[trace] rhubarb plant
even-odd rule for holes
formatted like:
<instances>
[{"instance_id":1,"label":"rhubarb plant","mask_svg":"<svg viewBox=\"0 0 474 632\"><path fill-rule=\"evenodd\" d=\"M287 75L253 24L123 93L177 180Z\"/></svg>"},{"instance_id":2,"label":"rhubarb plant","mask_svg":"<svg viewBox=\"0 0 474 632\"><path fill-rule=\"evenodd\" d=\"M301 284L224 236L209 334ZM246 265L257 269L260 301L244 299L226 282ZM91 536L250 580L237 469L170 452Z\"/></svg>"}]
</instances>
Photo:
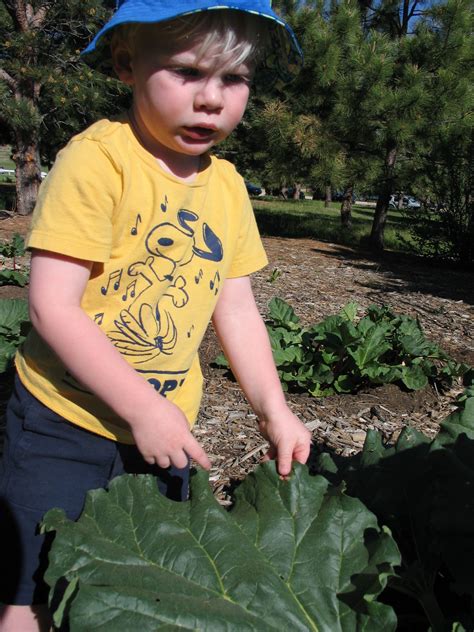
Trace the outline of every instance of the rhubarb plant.
<instances>
[{"instance_id":1,"label":"rhubarb plant","mask_svg":"<svg viewBox=\"0 0 474 632\"><path fill-rule=\"evenodd\" d=\"M0 299L0 373L5 372L11 363L17 348L25 338L30 326L28 312L28 305L26 300L18 299Z\"/></svg>"},{"instance_id":2,"label":"rhubarb plant","mask_svg":"<svg viewBox=\"0 0 474 632\"><path fill-rule=\"evenodd\" d=\"M272 631L281 629L325 632L359 630L422 630L464 632L474 629L474 583L471 564L474 557L474 381L470 384L454 411L443 423L435 440L406 427L394 445L385 445L377 432L369 431L362 453L351 457L339 457L323 451L312 457L310 470L296 463L290 479L281 481L272 462L261 465L236 488L234 508L227 512L213 497L203 470L191 476L191 500L179 504L160 496L152 477L127 475L113 480L108 489L89 492L83 515L74 523L56 508L47 514L42 529L56 533L46 578L51 587L50 600L56 625L75 631L181 630Z\"/></svg>"},{"instance_id":3,"label":"rhubarb plant","mask_svg":"<svg viewBox=\"0 0 474 632\"><path fill-rule=\"evenodd\" d=\"M392 608L376 600L400 561L399 552L390 534L359 501L346 495L342 486L332 486L323 476L309 476L307 466L296 464L288 481L280 478L272 461L258 467L237 489L234 507L228 512L214 498L204 470L191 475L190 501L176 503L159 494L153 477L124 475L112 481L108 490L94 490L88 494L84 510L77 522L69 521L62 510L54 509L46 514L42 529L55 532L46 579L51 588L50 601L56 626L66 625L73 632L91 631L110 632L137 630L212 630L268 632L281 630L334 632L396 630L396 620Z\"/></svg>"},{"instance_id":4,"label":"rhubarb plant","mask_svg":"<svg viewBox=\"0 0 474 632\"><path fill-rule=\"evenodd\" d=\"M398 382L411 391L425 387L430 382L435 383L440 389L451 384L454 378L461 376L468 371L469 367L451 360L438 345L426 339L419 321L407 315L397 315L385 306L371 305L362 316L358 318L359 306L355 303L349 303L339 314L330 316L314 326L304 327L290 305L277 297L269 302L267 325L275 363L284 389L292 391L307 391L316 398L339 393L353 393L366 386ZM225 358L222 354L216 359L217 366L228 366Z\"/></svg>"},{"instance_id":5,"label":"rhubarb plant","mask_svg":"<svg viewBox=\"0 0 474 632\"><path fill-rule=\"evenodd\" d=\"M8 269L3 267L0 271L0 285L17 285L23 287L28 283L28 274L20 269L18 262L18 257L24 256L25 252L24 239L20 234L16 233L10 241L6 241L0 242L0 257L12 260L12 269Z\"/></svg>"},{"instance_id":6,"label":"rhubarb plant","mask_svg":"<svg viewBox=\"0 0 474 632\"><path fill-rule=\"evenodd\" d=\"M369 430L362 453L350 458L336 457L325 452L320 453L313 471L324 475L336 485L346 485L348 494L361 500L378 518L381 523L388 525L401 551L402 562L398 575L390 578L383 600L400 604L400 593L406 601L401 611L397 613L401 624L409 614L416 612L418 603L425 618L418 629L440 632L447 630L474 630L474 576L472 570L474 556L474 381L460 399L458 408L442 422L440 432L433 440L407 427L399 437L395 445L385 445L378 432Z\"/></svg>"}]
</instances>

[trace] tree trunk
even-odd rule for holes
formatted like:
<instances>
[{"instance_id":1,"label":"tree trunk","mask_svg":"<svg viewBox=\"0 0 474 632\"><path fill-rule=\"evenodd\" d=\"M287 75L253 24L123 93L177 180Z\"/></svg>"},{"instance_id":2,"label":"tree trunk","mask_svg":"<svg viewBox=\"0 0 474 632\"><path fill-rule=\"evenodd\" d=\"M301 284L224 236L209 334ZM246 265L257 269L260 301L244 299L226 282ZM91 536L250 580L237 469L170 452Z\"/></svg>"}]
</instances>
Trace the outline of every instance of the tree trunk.
<instances>
[{"instance_id":1,"label":"tree trunk","mask_svg":"<svg viewBox=\"0 0 474 632\"><path fill-rule=\"evenodd\" d=\"M14 135L13 152L12 157L15 163L16 185L16 212L21 215L29 215L33 210L41 181L41 169L39 145L39 126L41 117L38 106L41 87L41 81L33 76L23 76L22 72L18 75L12 75L0 67L0 78L7 87L18 106L17 116L7 123ZM46 16L53 3L47 2L34 2L22 0L12 0L3 4L14 22L16 33L21 34L25 43L24 55L22 61L26 68L35 68L37 64L37 52L33 40L43 27ZM25 42L32 42L27 47Z\"/></svg>"},{"instance_id":2,"label":"tree trunk","mask_svg":"<svg viewBox=\"0 0 474 632\"><path fill-rule=\"evenodd\" d=\"M326 208L329 207L332 201L332 192L331 185L327 185L325 188L325 201L324 205Z\"/></svg>"},{"instance_id":3,"label":"tree trunk","mask_svg":"<svg viewBox=\"0 0 474 632\"><path fill-rule=\"evenodd\" d=\"M389 148L386 155L384 171L385 175L378 198L374 215L369 243L371 250L375 252L382 252L384 249L384 232L388 211L388 207L392 190L394 190L394 170L397 154L397 148L394 146Z\"/></svg>"},{"instance_id":4,"label":"tree trunk","mask_svg":"<svg viewBox=\"0 0 474 632\"><path fill-rule=\"evenodd\" d=\"M31 138L27 140L17 135L15 148L12 156L15 163L16 185L16 212L21 215L27 215L33 212L36 201L41 180L41 171L40 164L39 145L35 138Z\"/></svg>"},{"instance_id":5,"label":"tree trunk","mask_svg":"<svg viewBox=\"0 0 474 632\"><path fill-rule=\"evenodd\" d=\"M473 269L474 265L474 203L472 189L472 185L468 185L462 196L460 212L457 213L458 217L465 217L466 221L465 228L459 229L460 237L458 248L459 252L459 259L465 270ZM472 159L467 163L472 165Z\"/></svg>"},{"instance_id":6,"label":"tree trunk","mask_svg":"<svg viewBox=\"0 0 474 632\"><path fill-rule=\"evenodd\" d=\"M349 229L352 224L352 208L353 188L354 188L352 183L345 188L343 199L341 206L341 224L344 229Z\"/></svg>"}]
</instances>

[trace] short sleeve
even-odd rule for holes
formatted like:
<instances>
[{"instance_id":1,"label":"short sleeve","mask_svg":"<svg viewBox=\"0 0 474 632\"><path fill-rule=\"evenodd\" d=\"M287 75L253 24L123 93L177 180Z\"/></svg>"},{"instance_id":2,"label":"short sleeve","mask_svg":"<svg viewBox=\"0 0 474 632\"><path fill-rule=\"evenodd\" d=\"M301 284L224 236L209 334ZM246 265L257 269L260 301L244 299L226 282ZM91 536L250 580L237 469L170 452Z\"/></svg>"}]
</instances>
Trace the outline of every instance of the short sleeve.
<instances>
[{"instance_id":1,"label":"short sleeve","mask_svg":"<svg viewBox=\"0 0 474 632\"><path fill-rule=\"evenodd\" d=\"M269 263L260 237L252 206L242 178L236 172L236 185L238 193L237 198L241 206L242 210L237 243L234 256L227 277L234 278L251 274L264 267Z\"/></svg>"},{"instance_id":2,"label":"short sleeve","mask_svg":"<svg viewBox=\"0 0 474 632\"><path fill-rule=\"evenodd\" d=\"M121 196L121 177L118 167L105 149L95 140L82 137L77 140L73 139L59 154L52 169L42 184L33 216L31 228L27 241L27 247L42 249L81 259L97 262L107 262L110 256L112 241L112 225L113 215Z\"/></svg>"}]
</instances>

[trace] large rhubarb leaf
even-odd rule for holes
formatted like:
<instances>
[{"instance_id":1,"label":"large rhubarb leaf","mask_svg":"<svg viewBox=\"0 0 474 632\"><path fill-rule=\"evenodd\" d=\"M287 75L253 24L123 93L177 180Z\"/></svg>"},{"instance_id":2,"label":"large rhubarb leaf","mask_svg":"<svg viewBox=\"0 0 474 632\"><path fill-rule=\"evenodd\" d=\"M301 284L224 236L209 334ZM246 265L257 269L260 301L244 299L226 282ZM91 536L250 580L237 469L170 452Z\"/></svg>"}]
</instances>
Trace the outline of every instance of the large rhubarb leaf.
<instances>
[{"instance_id":1,"label":"large rhubarb leaf","mask_svg":"<svg viewBox=\"0 0 474 632\"><path fill-rule=\"evenodd\" d=\"M443 630L460 620L467 629L474 630L474 575L471 568L474 558L474 388L467 390L458 408L442 423L439 434L432 440L410 428L406 428L393 446L384 445L380 433L368 430L363 452L354 457L346 458L323 454L319 455L316 470L324 474L335 484L346 484L348 494L358 498L376 515L381 523L388 525L402 552L402 566L398 577L389 579L389 587L417 600L426 615L426 629Z\"/></svg>"},{"instance_id":2,"label":"large rhubarb leaf","mask_svg":"<svg viewBox=\"0 0 474 632\"><path fill-rule=\"evenodd\" d=\"M400 559L398 550L388 531L379 528L375 518L358 500L346 496L341 488L331 486L324 477L310 477L306 467L296 464L290 480L280 480L272 461L259 467L239 487L234 508L230 512L223 509L213 496L205 473L201 471L191 476L191 499L184 503L175 503L159 494L153 477L125 475L114 480L108 489L89 492L84 511L77 522L70 522L61 510L52 510L45 516L44 529L56 531L46 578L52 588L52 603L56 605L55 620L57 625L68 618L71 631L187 630L238 631L363 631L395 630L396 622L392 609L376 600Z\"/></svg>"}]
</instances>

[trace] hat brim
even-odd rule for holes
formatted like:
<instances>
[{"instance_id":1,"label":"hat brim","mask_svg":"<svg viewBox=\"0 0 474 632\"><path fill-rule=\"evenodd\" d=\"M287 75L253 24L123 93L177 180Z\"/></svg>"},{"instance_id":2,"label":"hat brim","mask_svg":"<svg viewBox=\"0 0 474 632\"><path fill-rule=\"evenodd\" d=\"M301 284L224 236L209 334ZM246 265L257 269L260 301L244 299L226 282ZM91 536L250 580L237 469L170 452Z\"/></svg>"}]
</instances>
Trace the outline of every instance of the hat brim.
<instances>
[{"instance_id":1,"label":"hat brim","mask_svg":"<svg viewBox=\"0 0 474 632\"><path fill-rule=\"evenodd\" d=\"M258 16L271 22L270 27L269 47L263 60L258 69L258 80L264 82L268 86L282 86L292 81L299 71L303 62L303 55L295 35L289 25L269 8L264 11L246 8L250 4L248 0L238 1L227 5L215 2L195 2L201 6L191 10L185 9L181 11L175 7L163 7L158 18L150 9L149 0L135 0L135 2L126 2L121 5L106 24L99 31L89 45L81 53L83 60L91 67L109 76L114 76L109 46L111 33L116 27L127 24L140 23L148 24L165 22L175 18L211 10L221 10L226 9L248 13ZM255 6L260 3L253 1L251 6Z\"/></svg>"}]
</instances>

